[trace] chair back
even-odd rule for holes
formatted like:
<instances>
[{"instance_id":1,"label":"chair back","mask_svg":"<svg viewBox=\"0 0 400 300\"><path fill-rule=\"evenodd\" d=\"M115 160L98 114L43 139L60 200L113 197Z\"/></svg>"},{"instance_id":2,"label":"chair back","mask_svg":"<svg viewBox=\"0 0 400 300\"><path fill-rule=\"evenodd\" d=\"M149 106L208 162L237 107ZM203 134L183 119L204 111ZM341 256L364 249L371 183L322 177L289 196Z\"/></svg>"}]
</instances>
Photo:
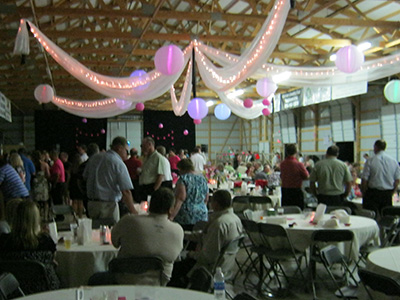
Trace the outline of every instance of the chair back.
<instances>
[{"instance_id":1,"label":"chair back","mask_svg":"<svg viewBox=\"0 0 400 300\"><path fill-rule=\"evenodd\" d=\"M232 206L235 213L241 213L245 210L250 208L250 204L249 200L250 196L235 196L232 200Z\"/></svg>"},{"instance_id":2,"label":"chair back","mask_svg":"<svg viewBox=\"0 0 400 300\"><path fill-rule=\"evenodd\" d=\"M259 246L263 243L260 235L258 223L252 220L241 219L242 224L253 246Z\"/></svg>"},{"instance_id":3,"label":"chair back","mask_svg":"<svg viewBox=\"0 0 400 300\"><path fill-rule=\"evenodd\" d=\"M298 206L285 206L281 207L284 209L284 214L302 214L302 209Z\"/></svg>"},{"instance_id":4,"label":"chair back","mask_svg":"<svg viewBox=\"0 0 400 300\"><path fill-rule=\"evenodd\" d=\"M391 277L380 274L364 269L359 269L358 274L365 288L371 299L373 299L371 294L368 288L372 289L372 290L380 292L390 296L400 296L400 286L398 282Z\"/></svg>"},{"instance_id":5,"label":"chair back","mask_svg":"<svg viewBox=\"0 0 400 300\"><path fill-rule=\"evenodd\" d=\"M213 275L214 274L217 267L222 267L226 261L230 261L230 260L234 262L236 255L240 249L240 246L243 241L245 237L244 235L240 235L240 236L226 243L221 249L218 257L211 271ZM225 280L230 278L232 270L224 270Z\"/></svg>"},{"instance_id":6,"label":"chair back","mask_svg":"<svg viewBox=\"0 0 400 300\"><path fill-rule=\"evenodd\" d=\"M324 247L320 252L322 260L326 263L327 266L332 266L332 265L337 263L341 263L344 261L344 257L343 255L337 247L333 245L329 245L329 246Z\"/></svg>"},{"instance_id":7,"label":"chair back","mask_svg":"<svg viewBox=\"0 0 400 300\"><path fill-rule=\"evenodd\" d=\"M250 220L254 220L253 211L251 209L247 209L243 211L243 216L244 214L245 219Z\"/></svg>"},{"instance_id":8,"label":"chair back","mask_svg":"<svg viewBox=\"0 0 400 300\"><path fill-rule=\"evenodd\" d=\"M48 276L45 265L37 261L29 260L0 260L0 272L8 272L14 275L18 282L21 288L26 294L30 294L47 291L52 289Z\"/></svg>"},{"instance_id":9,"label":"chair back","mask_svg":"<svg viewBox=\"0 0 400 300\"><path fill-rule=\"evenodd\" d=\"M7 272L3 272L5 273L0 274L0 299L3 300L11 299L12 295L14 295L25 296L25 295L21 289L18 281L13 274Z\"/></svg>"},{"instance_id":10,"label":"chair back","mask_svg":"<svg viewBox=\"0 0 400 300\"><path fill-rule=\"evenodd\" d=\"M373 219L375 219L376 215L376 212L372 210L364 209L358 209L354 211L355 215L361 216Z\"/></svg>"},{"instance_id":11,"label":"chair back","mask_svg":"<svg viewBox=\"0 0 400 300\"><path fill-rule=\"evenodd\" d=\"M252 210L265 210L271 207L272 207L272 199L267 196L250 196L249 199L250 205Z\"/></svg>"},{"instance_id":12,"label":"chair back","mask_svg":"<svg viewBox=\"0 0 400 300\"><path fill-rule=\"evenodd\" d=\"M350 215L352 214L352 211L350 207L346 206L327 206L326 209L325 213L329 213L336 210L341 209L345 210L349 216Z\"/></svg>"},{"instance_id":13,"label":"chair back","mask_svg":"<svg viewBox=\"0 0 400 300\"><path fill-rule=\"evenodd\" d=\"M59 204L61 205L52 205L51 209L53 216L53 221L56 222L58 231L59 230L70 230L70 222L75 222L78 226L78 219L72 206L68 205L63 205Z\"/></svg>"},{"instance_id":14,"label":"chair back","mask_svg":"<svg viewBox=\"0 0 400 300\"><path fill-rule=\"evenodd\" d=\"M382 216L393 216L400 217L400 207L396 206L388 206L383 208L382 209Z\"/></svg>"},{"instance_id":15,"label":"chair back","mask_svg":"<svg viewBox=\"0 0 400 300\"><path fill-rule=\"evenodd\" d=\"M399 220L400 220L397 216L389 215L385 215L383 216L382 216L378 223L380 230L381 247L387 247L392 245L395 239L399 233Z\"/></svg>"},{"instance_id":16,"label":"chair back","mask_svg":"<svg viewBox=\"0 0 400 300\"><path fill-rule=\"evenodd\" d=\"M213 275L203 266L199 267L192 271L189 277L189 283L187 287L189 289L208 293L211 289L212 284L213 280Z\"/></svg>"},{"instance_id":17,"label":"chair back","mask_svg":"<svg viewBox=\"0 0 400 300\"><path fill-rule=\"evenodd\" d=\"M110 272L115 274L116 281L120 284L152 285L156 285L160 286L165 284L166 282L163 277L163 272L164 268L162 259L157 257L135 257L131 257L121 258L115 258L111 260L108 266Z\"/></svg>"},{"instance_id":18,"label":"chair back","mask_svg":"<svg viewBox=\"0 0 400 300\"><path fill-rule=\"evenodd\" d=\"M313 232L311 240L312 240L311 247L312 258L315 255L320 256L321 243L329 243L346 242L350 242L349 251L348 255L352 249L352 245L354 237L354 233L349 230L333 230L324 229L318 230Z\"/></svg>"},{"instance_id":19,"label":"chair back","mask_svg":"<svg viewBox=\"0 0 400 300\"><path fill-rule=\"evenodd\" d=\"M289 245L291 250L295 250L294 249L288 236L286 230L282 226L277 224L260 223L258 224L261 237L264 241L263 245L273 250L282 249L287 249Z\"/></svg>"}]
</instances>

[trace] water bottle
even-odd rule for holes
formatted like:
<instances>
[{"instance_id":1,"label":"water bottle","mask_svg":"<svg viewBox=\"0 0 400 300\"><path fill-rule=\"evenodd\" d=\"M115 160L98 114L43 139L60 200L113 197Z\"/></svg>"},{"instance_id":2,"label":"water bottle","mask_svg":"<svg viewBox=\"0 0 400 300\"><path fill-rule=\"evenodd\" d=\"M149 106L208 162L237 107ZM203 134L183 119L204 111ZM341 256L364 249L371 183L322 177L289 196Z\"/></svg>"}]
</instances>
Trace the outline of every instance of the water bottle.
<instances>
[{"instance_id":1,"label":"water bottle","mask_svg":"<svg viewBox=\"0 0 400 300\"><path fill-rule=\"evenodd\" d=\"M214 275L214 298L217 299L226 299L225 296L225 288L224 275L222 271L221 267L217 267L216 271Z\"/></svg>"}]
</instances>

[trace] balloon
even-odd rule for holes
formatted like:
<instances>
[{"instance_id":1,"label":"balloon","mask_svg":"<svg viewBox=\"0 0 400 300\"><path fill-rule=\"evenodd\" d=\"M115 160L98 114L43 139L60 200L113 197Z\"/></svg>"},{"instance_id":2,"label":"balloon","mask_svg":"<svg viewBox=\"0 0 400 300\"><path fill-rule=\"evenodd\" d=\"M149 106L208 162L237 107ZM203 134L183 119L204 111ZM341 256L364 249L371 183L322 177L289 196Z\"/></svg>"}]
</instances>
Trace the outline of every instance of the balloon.
<instances>
[{"instance_id":1,"label":"balloon","mask_svg":"<svg viewBox=\"0 0 400 300\"><path fill-rule=\"evenodd\" d=\"M183 133L185 136L189 134L188 130L185 129L183 132Z\"/></svg>"},{"instance_id":2,"label":"balloon","mask_svg":"<svg viewBox=\"0 0 400 300\"><path fill-rule=\"evenodd\" d=\"M200 119L194 119L193 123L194 121L194 124L199 125L197 124L201 124L202 120Z\"/></svg>"},{"instance_id":3,"label":"balloon","mask_svg":"<svg viewBox=\"0 0 400 300\"><path fill-rule=\"evenodd\" d=\"M384 90L384 95L387 100L392 103L400 103L400 80L391 80L385 85Z\"/></svg>"},{"instance_id":4,"label":"balloon","mask_svg":"<svg viewBox=\"0 0 400 300\"><path fill-rule=\"evenodd\" d=\"M262 111L263 115L267 116L270 115L271 112L270 111L268 108L264 108Z\"/></svg>"},{"instance_id":5,"label":"balloon","mask_svg":"<svg viewBox=\"0 0 400 300\"><path fill-rule=\"evenodd\" d=\"M184 57L183 53L180 48L174 45L167 45L169 46L164 46L157 50L154 61L155 63L156 70L165 75L172 75L182 70L184 63Z\"/></svg>"},{"instance_id":6,"label":"balloon","mask_svg":"<svg viewBox=\"0 0 400 300\"><path fill-rule=\"evenodd\" d=\"M216 106L214 110L215 117L220 120L225 120L229 118L231 114L231 110L230 109L226 104L222 103Z\"/></svg>"},{"instance_id":7,"label":"balloon","mask_svg":"<svg viewBox=\"0 0 400 300\"><path fill-rule=\"evenodd\" d=\"M120 99L116 99L116 105L121 109L126 110L124 109L128 109L132 106L132 102Z\"/></svg>"},{"instance_id":8,"label":"balloon","mask_svg":"<svg viewBox=\"0 0 400 300\"><path fill-rule=\"evenodd\" d=\"M40 103L48 103L52 101L54 96L54 91L52 87L50 85L46 84L43 84L36 87L34 93L35 99Z\"/></svg>"},{"instance_id":9,"label":"balloon","mask_svg":"<svg viewBox=\"0 0 400 300\"><path fill-rule=\"evenodd\" d=\"M135 71L131 73L130 77L132 77L132 84L136 86L133 89L136 91L140 91L144 90L148 88L150 84L150 78L148 74L143 70L135 70Z\"/></svg>"},{"instance_id":10,"label":"balloon","mask_svg":"<svg viewBox=\"0 0 400 300\"><path fill-rule=\"evenodd\" d=\"M137 111L138 110L139 111L143 111L145 107L143 103L137 103L135 107Z\"/></svg>"},{"instance_id":11,"label":"balloon","mask_svg":"<svg viewBox=\"0 0 400 300\"><path fill-rule=\"evenodd\" d=\"M268 97L274 93L277 89L277 85L271 79L267 78L262 78L257 81L256 88L257 93L262 97Z\"/></svg>"},{"instance_id":12,"label":"balloon","mask_svg":"<svg viewBox=\"0 0 400 300\"><path fill-rule=\"evenodd\" d=\"M157 126L161 129L163 128L163 124L161 123Z\"/></svg>"},{"instance_id":13,"label":"balloon","mask_svg":"<svg viewBox=\"0 0 400 300\"><path fill-rule=\"evenodd\" d=\"M357 47L353 45L343 47L337 52L336 57L335 64L338 69L343 72L348 73L353 73L359 70L362 65L364 62L364 55Z\"/></svg>"},{"instance_id":14,"label":"balloon","mask_svg":"<svg viewBox=\"0 0 400 300\"><path fill-rule=\"evenodd\" d=\"M188 105L188 112L189 116L193 119L201 119L207 116L208 112L208 108L205 101L203 99L199 98L195 98L191 100L191 101Z\"/></svg>"},{"instance_id":15,"label":"balloon","mask_svg":"<svg viewBox=\"0 0 400 300\"><path fill-rule=\"evenodd\" d=\"M244 107L249 108L251 108L253 105L253 100L249 98L248 98L246 99L245 99L243 103Z\"/></svg>"},{"instance_id":16,"label":"balloon","mask_svg":"<svg viewBox=\"0 0 400 300\"><path fill-rule=\"evenodd\" d=\"M271 103L271 101L267 99L265 99L261 102L266 106L269 106Z\"/></svg>"},{"instance_id":17,"label":"balloon","mask_svg":"<svg viewBox=\"0 0 400 300\"><path fill-rule=\"evenodd\" d=\"M106 130L105 132L105 129L101 129L100 133L101 131L101 134L105 134Z\"/></svg>"}]
</instances>

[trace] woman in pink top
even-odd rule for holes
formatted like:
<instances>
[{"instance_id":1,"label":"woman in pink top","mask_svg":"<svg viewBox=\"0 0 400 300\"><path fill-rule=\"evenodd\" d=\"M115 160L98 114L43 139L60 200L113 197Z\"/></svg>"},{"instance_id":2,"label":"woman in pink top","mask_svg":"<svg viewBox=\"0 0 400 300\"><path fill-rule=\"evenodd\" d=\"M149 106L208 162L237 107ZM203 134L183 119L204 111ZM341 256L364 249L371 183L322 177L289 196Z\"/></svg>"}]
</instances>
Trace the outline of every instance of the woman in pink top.
<instances>
[{"instance_id":1,"label":"woman in pink top","mask_svg":"<svg viewBox=\"0 0 400 300\"><path fill-rule=\"evenodd\" d=\"M176 155L176 150L173 148L172 147L169 151L169 154L168 159L170 163L171 168L171 172L173 172L177 174L179 174L178 167L177 169L177 164L181 159L180 157Z\"/></svg>"}]
</instances>

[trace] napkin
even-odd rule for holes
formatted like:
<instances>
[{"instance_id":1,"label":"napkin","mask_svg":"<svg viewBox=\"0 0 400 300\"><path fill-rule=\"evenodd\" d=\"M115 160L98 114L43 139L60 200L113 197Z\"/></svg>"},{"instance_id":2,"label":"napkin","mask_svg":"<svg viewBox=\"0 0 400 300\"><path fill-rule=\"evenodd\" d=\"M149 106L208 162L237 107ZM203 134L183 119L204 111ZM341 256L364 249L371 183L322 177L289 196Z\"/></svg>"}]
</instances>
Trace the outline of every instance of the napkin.
<instances>
[{"instance_id":1,"label":"napkin","mask_svg":"<svg viewBox=\"0 0 400 300\"><path fill-rule=\"evenodd\" d=\"M315 223L317 224L323 217L325 213L326 209L327 206L325 204L321 203L319 205L318 203L313 221L313 223Z\"/></svg>"},{"instance_id":2,"label":"napkin","mask_svg":"<svg viewBox=\"0 0 400 300\"><path fill-rule=\"evenodd\" d=\"M333 210L333 215L342 223L346 224L350 223L350 217L347 212L343 209L339 209L334 211Z\"/></svg>"},{"instance_id":3,"label":"napkin","mask_svg":"<svg viewBox=\"0 0 400 300\"><path fill-rule=\"evenodd\" d=\"M58 242L58 234L56 222L52 222L48 224L50 238L51 237L56 245Z\"/></svg>"},{"instance_id":4,"label":"napkin","mask_svg":"<svg viewBox=\"0 0 400 300\"><path fill-rule=\"evenodd\" d=\"M89 243L92 239L92 220L87 218L83 218L78 220L79 223L78 230L77 238L79 246L80 245L84 245Z\"/></svg>"},{"instance_id":5,"label":"napkin","mask_svg":"<svg viewBox=\"0 0 400 300\"><path fill-rule=\"evenodd\" d=\"M269 216L263 219L266 220L266 223L275 224L282 225L280 224L286 225L287 223L287 217L285 216Z\"/></svg>"},{"instance_id":6,"label":"napkin","mask_svg":"<svg viewBox=\"0 0 400 300\"><path fill-rule=\"evenodd\" d=\"M339 226L339 220L335 218L332 218L328 220L323 224L324 229L325 228L334 228Z\"/></svg>"}]
</instances>

